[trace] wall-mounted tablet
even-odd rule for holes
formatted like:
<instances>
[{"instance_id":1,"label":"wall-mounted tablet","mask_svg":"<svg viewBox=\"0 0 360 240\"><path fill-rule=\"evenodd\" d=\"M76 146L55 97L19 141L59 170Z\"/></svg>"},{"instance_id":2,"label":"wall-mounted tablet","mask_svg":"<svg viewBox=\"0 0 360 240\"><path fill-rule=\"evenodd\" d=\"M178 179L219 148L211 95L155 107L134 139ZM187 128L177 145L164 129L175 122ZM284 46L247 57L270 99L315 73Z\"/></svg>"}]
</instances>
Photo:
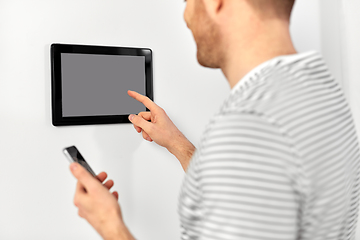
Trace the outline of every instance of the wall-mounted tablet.
<instances>
[{"instance_id":1,"label":"wall-mounted tablet","mask_svg":"<svg viewBox=\"0 0 360 240\"><path fill-rule=\"evenodd\" d=\"M54 126L98 124L123 123L129 123L128 115L133 113L136 114L142 111L147 111L145 106L128 96L127 90L132 90L147 96L153 100L152 59L152 51L147 48L137 48L81 45L57 44L51 44L52 95L52 122Z\"/></svg>"}]
</instances>

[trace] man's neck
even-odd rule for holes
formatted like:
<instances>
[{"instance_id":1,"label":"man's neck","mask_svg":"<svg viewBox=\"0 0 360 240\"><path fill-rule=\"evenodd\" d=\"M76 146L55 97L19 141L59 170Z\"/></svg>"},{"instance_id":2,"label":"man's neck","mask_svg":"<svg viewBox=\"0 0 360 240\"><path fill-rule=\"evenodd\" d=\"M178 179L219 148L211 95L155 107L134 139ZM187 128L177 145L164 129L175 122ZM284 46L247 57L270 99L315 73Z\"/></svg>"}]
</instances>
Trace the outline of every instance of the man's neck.
<instances>
[{"instance_id":1,"label":"man's neck","mask_svg":"<svg viewBox=\"0 0 360 240\"><path fill-rule=\"evenodd\" d=\"M259 31L253 34L254 37L246 39L242 36L233 35L233 38L229 39L227 45L227 49L231 49L230 51L226 51L225 60L221 68L232 89L246 74L259 65L275 57L283 55L295 54L296 51L291 40L288 25L275 22L260 27Z\"/></svg>"}]
</instances>

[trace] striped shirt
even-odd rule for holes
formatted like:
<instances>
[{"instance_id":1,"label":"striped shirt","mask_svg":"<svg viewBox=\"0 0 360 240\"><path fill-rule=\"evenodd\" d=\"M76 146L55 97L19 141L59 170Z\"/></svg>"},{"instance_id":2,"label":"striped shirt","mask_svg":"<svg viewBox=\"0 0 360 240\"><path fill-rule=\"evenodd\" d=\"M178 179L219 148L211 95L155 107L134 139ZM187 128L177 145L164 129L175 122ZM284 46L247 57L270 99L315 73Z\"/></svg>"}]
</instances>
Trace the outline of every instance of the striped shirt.
<instances>
[{"instance_id":1,"label":"striped shirt","mask_svg":"<svg viewBox=\"0 0 360 240\"><path fill-rule=\"evenodd\" d=\"M315 52L304 53L278 57L264 63L251 71L234 87L218 113L210 121L188 167L179 198L179 212L182 232L181 239L204 240L262 239L267 240L300 239L354 239L357 220L359 189L359 147L351 113L340 86L330 73L320 55Z\"/></svg>"}]
</instances>

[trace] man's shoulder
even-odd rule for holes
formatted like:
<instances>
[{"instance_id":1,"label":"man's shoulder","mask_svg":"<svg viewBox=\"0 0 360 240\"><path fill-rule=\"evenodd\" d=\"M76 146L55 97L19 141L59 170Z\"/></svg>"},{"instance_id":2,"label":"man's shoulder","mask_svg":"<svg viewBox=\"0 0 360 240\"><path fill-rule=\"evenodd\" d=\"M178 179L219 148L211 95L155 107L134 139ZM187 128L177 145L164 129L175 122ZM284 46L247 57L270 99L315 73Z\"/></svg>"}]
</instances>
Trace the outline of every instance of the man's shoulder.
<instances>
[{"instance_id":1,"label":"man's shoulder","mask_svg":"<svg viewBox=\"0 0 360 240\"><path fill-rule=\"evenodd\" d=\"M263 70L255 73L240 81L244 83L239 84L232 90L230 95L224 103L220 111L222 114L237 113L245 113L261 115L270 115L274 117L282 112L286 112L300 104L312 98L317 94L330 94L336 91L341 91L340 86L336 80L331 75L325 63L320 55L314 52L307 53L289 57L282 57L275 59L270 66Z\"/></svg>"}]
</instances>

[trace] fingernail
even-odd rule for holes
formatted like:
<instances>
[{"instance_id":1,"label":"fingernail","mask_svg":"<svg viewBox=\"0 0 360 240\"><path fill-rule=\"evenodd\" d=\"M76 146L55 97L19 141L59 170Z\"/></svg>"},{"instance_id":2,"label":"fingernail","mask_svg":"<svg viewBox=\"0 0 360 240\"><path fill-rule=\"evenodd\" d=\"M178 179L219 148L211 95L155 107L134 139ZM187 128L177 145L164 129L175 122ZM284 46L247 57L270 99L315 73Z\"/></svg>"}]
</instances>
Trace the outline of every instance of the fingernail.
<instances>
[{"instance_id":1,"label":"fingernail","mask_svg":"<svg viewBox=\"0 0 360 240\"><path fill-rule=\"evenodd\" d=\"M151 138L149 137L147 137L146 140L151 141Z\"/></svg>"},{"instance_id":2,"label":"fingernail","mask_svg":"<svg viewBox=\"0 0 360 240\"><path fill-rule=\"evenodd\" d=\"M72 163L70 167L70 168L72 171L76 171L77 167L77 164L73 163Z\"/></svg>"},{"instance_id":3,"label":"fingernail","mask_svg":"<svg viewBox=\"0 0 360 240\"><path fill-rule=\"evenodd\" d=\"M129 117L129 119L131 122L134 117L134 114L130 114Z\"/></svg>"}]
</instances>

